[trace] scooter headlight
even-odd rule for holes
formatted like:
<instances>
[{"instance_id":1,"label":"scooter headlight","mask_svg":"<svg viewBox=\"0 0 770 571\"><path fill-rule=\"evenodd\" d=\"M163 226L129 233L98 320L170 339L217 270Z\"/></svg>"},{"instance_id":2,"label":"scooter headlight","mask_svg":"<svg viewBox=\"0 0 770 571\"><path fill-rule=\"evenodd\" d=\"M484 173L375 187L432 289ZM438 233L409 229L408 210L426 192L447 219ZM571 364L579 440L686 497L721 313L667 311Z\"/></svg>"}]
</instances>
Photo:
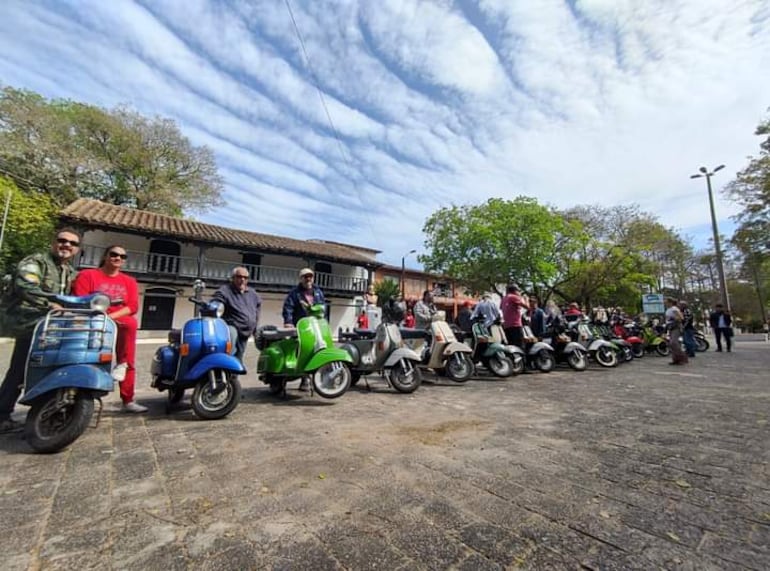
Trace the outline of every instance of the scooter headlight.
<instances>
[{"instance_id":1,"label":"scooter headlight","mask_svg":"<svg viewBox=\"0 0 770 571\"><path fill-rule=\"evenodd\" d=\"M97 311L106 312L111 304L110 298L106 295L102 294L95 294L90 301L90 308Z\"/></svg>"},{"instance_id":2,"label":"scooter headlight","mask_svg":"<svg viewBox=\"0 0 770 571\"><path fill-rule=\"evenodd\" d=\"M213 301L209 303L211 310L215 313L216 317L222 317L225 311L225 307L223 303L218 301Z\"/></svg>"}]
</instances>

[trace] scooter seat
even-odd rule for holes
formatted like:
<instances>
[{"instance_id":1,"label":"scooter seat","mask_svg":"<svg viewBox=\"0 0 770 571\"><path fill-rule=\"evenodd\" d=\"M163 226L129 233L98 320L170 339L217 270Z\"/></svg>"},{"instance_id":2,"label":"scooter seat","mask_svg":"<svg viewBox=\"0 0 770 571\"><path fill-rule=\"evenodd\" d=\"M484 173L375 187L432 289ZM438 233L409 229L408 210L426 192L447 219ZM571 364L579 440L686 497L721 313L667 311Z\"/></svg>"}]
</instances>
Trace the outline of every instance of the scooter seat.
<instances>
[{"instance_id":1,"label":"scooter seat","mask_svg":"<svg viewBox=\"0 0 770 571\"><path fill-rule=\"evenodd\" d=\"M358 337L360 339L373 339L376 334L376 330L372 329L361 329L355 328L354 332Z\"/></svg>"},{"instance_id":2,"label":"scooter seat","mask_svg":"<svg viewBox=\"0 0 770 571\"><path fill-rule=\"evenodd\" d=\"M429 331L422 329L401 328L399 329L402 339L429 339L431 335Z\"/></svg>"},{"instance_id":3,"label":"scooter seat","mask_svg":"<svg viewBox=\"0 0 770 571\"><path fill-rule=\"evenodd\" d=\"M272 330L262 330L259 335L261 339L267 342L297 337L297 333L296 329L276 329Z\"/></svg>"}]
</instances>

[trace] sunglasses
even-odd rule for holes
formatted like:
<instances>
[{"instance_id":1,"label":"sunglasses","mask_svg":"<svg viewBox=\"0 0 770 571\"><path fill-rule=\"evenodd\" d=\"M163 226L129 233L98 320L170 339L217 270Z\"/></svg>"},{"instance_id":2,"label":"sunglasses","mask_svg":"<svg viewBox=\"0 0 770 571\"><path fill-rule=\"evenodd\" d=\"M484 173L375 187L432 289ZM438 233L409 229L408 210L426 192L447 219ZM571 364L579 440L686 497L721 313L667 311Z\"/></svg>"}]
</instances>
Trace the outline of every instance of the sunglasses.
<instances>
[{"instance_id":1,"label":"sunglasses","mask_svg":"<svg viewBox=\"0 0 770 571\"><path fill-rule=\"evenodd\" d=\"M247 275L241 275L237 274L233 277L240 279L247 279L250 277Z\"/></svg>"},{"instance_id":2,"label":"sunglasses","mask_svg":"<svg viewBox=\"0 0 770 571\"><path fill-rule=\"evenodd\" d=\"M75 240L69 240L65 238L58 238L57 237L56 242L61 245L69 245L75 247L79 247L80 243L79 241Z\"/></svg>"},{"instance_id":3,"label":"sunglasses","mask_svg":"<svg viewBox=\"0 0 770 571\"><path fill-rule=\"evenodd\" d=\"M111 251L108 254L110 258L119 258L123 260L127 260L127 254L122 254L117 252Z\"/></svg>"}]
</instances>

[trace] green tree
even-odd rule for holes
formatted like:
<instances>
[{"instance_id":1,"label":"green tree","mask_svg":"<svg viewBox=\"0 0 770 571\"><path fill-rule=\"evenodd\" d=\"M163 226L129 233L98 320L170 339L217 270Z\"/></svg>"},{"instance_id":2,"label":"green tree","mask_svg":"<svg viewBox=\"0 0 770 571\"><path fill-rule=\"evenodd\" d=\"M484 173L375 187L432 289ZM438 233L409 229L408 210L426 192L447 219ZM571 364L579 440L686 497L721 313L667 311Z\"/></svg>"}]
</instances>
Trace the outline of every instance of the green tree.
<instances>
[{"instance_id":1,"label":"green tree","mask_svg":"<svg viewBox=\"0 0 770 571\"><path fill-rule=\"evenodd\" d=\"M377 305L381 307L385 305L390 300L400 294L400 287L398 282L393 280L386 279L378 281L374 285L374 291L377 296Z\"/></svg>"},{"instance_id":2,"label":"green tree","mask_svg":"<svg viewBox=\"0 0 770 571\"><path fill-rule=\"evenodd\" d=\"M0 177L0 214L4 211L6 202L10 193L10 200L8 214L3 231L3 240L0 252L0 270L3 274L13 268L20 259L31 253L44 250L48 248L55 225L55 214L56 210L49 197L42 193L32 193L21 190L8 178Z\"/></svg>"},{"instance_id":3,"label":"green tree","mask_svg":"<svg viewBox=\"0 0 770 571\"><path fill-rule=\"evenodd\" d=\"M108 110L67 100L47 100L36 93L5 87L0 94L0 168L19 183L41 190L49 195L57 206L61 206L80 196L95 198L107 202L173 215L180 215L186 212L200 212L222 204L223 187L212 151L206 147L193 146L173 121L159 117L149 118L127 108Z\"/></svg>"},{"instance_id":4,"label":"green tree","mask_svg":"<svg viewBox=\"0 0 770 571\"><path fill-rule=\"evenodd\" d=\"M427 270L448 275L474 293L493 290L502 295L502 286L508 283L516 283L527 289L535 292L545 299L554 281L558 279L562 269L560 265L582 238L579 226L571 224L551 208L541 205L533 198L521 196L512 201L494 198L482 204L446 207L434 212L427 220L423 228L426 238L424 245L428 253L419 258Z\"/></svg>"},{"instance_id":5,"label":"green tree","mask_svg":"<svg viewBox=\"0 0 770 571\"><path fill-rule=\"evenodd\" d=\"M587 308L599 304L610 306L620 306L630 310L637 309L641 292L655 283L656 264L647 256L648 252L655 251L654 242L659 239L659 225L652 216L641 211L637 205L606 207L599 205L583 205L571 208L562 214L566 219L580 225L586 237L572 255L569 271L555 288L555 292L566 301L576 301Z\"/></svg>"},{"instance_id":6,"label":"green tree","mask_svg":"<svg viewBox=\"0 0 770 571\"><path fill-rule=\"evenodd\" d=\"M766 137L760 144L760 152L758 157L749 157L749 164L737 174L736 179L730 182L725 190L729 197L738 203L742 208L736 219L739 224L737 232L741 234L740 239L743 246L753 252L759 252L770 255L770 117L759 124L755 132L756 135Z\"/></svg>"}]
</instances>

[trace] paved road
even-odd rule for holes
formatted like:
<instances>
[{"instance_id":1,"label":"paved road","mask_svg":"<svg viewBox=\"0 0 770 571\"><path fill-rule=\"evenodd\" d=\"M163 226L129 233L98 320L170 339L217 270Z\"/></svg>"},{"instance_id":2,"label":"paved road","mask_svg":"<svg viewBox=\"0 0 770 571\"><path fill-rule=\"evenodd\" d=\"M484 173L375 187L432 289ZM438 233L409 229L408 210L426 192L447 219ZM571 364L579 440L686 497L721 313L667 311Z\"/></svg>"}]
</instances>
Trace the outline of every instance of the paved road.
<instances>
[{"instance_id":1,"label":"paved road","mask_svg":"<svg viewBox=\"0 0 770 571\"><path fill-rule=\"evenodd\" d=\"M112 394L101 422L65 452L50 456L33 455L18 435L0 435L0 549L3 569L461 569L769 569L770 565L770 459L768 427L770 412L770 344L741 340L732 354L701 353L688 368L669 367L664 359L650 357L613 370L528 374L506 381L482 377L465 385L427 384L413 395L398 395L376 380L369 391L355 388L336 402L327 402L292 390L287 400L273 398L249 375L243 402L229 418L218 422L196 421L188 409L166 417L163 397L143 387L139 398L151 407L147 416L127 416L113 411L117 401ZM153 346L140 345L141 377L146 384ZM7 344L0 352L7 363Z\"/></svg>"}]
</instances>

